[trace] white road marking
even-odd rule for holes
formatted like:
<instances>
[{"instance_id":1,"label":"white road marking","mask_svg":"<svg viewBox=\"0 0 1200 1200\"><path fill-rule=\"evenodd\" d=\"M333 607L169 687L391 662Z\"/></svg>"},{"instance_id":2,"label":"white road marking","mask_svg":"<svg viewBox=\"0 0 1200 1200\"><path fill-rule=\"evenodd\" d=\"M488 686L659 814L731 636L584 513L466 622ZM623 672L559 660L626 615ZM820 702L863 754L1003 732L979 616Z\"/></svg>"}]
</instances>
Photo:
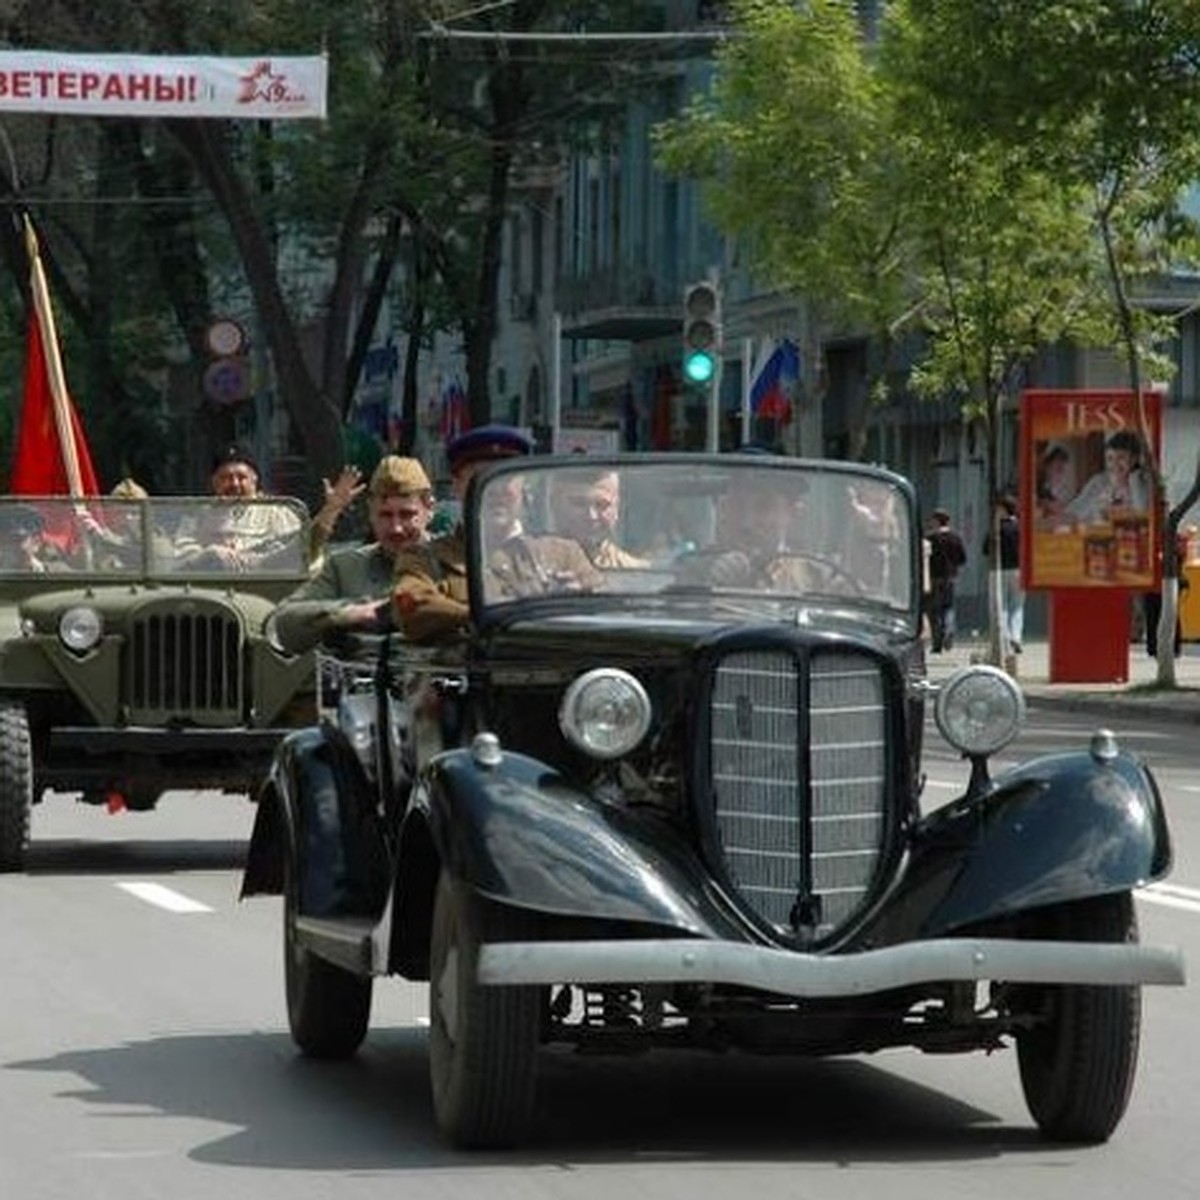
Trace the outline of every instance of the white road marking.
<instances>
[{"instance_id":1,"label":"white road marking","mask_svg":"<svg viewBox=\"0 0 1200 1200\"><path fill-rule=\"evenodd\" d=\"M117 887L148 903L175 913L189 913L212 912L212 908L160 884L141 882L119 882Z\"/></svg>"}]
</instances>

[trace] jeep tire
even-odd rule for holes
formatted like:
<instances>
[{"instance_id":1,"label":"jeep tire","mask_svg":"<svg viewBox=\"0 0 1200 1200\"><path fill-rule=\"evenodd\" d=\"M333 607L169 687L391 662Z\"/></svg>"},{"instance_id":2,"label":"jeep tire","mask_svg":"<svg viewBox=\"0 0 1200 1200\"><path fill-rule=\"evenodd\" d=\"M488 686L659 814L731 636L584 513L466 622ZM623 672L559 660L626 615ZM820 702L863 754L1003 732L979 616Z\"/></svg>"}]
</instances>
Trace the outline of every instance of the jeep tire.
<instances>
[{"instance_id":1,"label":"jeep tire","mask_svg":"<svg viewBox=\"0 0 1200 1200\"><path fill-rule=\"evenodd\" d=\"M33 775L30 730L26 710L22 701L0 700L0 872L14 872L24 869L29 841L30 822L33 794Z\"/></svg>"}]
</instances>

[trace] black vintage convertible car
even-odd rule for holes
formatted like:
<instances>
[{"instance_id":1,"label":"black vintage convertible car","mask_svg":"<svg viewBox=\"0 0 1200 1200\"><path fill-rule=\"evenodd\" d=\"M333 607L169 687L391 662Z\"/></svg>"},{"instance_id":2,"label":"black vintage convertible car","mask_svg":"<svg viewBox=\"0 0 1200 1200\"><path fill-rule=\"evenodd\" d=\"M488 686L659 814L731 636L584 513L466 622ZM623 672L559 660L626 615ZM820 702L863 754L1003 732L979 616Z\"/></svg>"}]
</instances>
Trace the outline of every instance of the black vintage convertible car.
<instances>
[{"instance_id":1,"label":"black vintage convertible car","mask_svg":"<svg viewBox=\"0 0 1200 1200\"><path fill-rule=\"evenodd\" d=\"M664 456L516 460L477 477L467 501L472 633L419 648L388 637L370 667L349 668L331 689L330 718L284 739L260 794L243 893L283 892L287 1007L294 1042L309 1056L352 1055L367 1032L374 976L430 981L429 1059L437 1123L462 1146L512 1145L531 1131L540 1049L557 1042L597 1052L673 1046L809 1056L859 1054L900 1046L944 1053L1013 1048L1031 1116L1048 1139L1102 1142L1122 1119L1135 1075L1142 985L1184 982L1178 951L1138 944L1134 890L1168 873L1172 849L1154 777L1102 730L1080 747L992 774L987 764L1017 733L1024 703L1015 681L992 666L966 667L937 690L927 681L920 632L920 539L911 487L882 470L762 456ZM965 793L939 808L922 805L921 735L928 703L942 733L972 764Z\"/></svg>"}]
</instances>

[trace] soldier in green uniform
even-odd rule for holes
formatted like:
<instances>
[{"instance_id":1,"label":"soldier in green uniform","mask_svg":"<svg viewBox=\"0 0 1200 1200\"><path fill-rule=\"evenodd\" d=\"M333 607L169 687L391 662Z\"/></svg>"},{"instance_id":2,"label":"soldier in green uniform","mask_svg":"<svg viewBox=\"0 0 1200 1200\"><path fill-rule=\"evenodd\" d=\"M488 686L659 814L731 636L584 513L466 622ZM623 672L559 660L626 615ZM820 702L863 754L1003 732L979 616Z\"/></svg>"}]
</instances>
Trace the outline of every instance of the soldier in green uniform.
<instances>
[{"instance_id":1,"label":"soldier in green uniform","mask_svg":"<svg viewBox=\"0 0 1200 1200\"><path fill-rule=\"evenodd\" d=\"M419 460L390 454L381 459L368 485L368 515L373 541L327 554L319 571L280 604L275 615L276 633L281 645L291 653L302 653L334 633L377 633L389 617L387 613L398 556L423 542L434 507L432 486Z\"/></svg>"}]
</instances>

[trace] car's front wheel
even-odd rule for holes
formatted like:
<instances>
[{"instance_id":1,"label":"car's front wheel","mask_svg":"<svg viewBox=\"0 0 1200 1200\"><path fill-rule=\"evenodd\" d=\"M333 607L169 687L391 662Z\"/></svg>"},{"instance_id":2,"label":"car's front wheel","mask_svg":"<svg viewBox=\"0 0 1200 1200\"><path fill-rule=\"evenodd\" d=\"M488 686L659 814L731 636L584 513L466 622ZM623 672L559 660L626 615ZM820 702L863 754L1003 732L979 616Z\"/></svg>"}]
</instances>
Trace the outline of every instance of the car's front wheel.
<instances>
[{"instance_id":1,"label":"car's front wheel","mask_svg":"<svg viewBox=\"0 0 1200 1200\"><path fill-rule=\"evenodd\" d=\"M365 1037L369 1025L373 980L345 970L316 955L304 942L297 928L300 889L297 866L290 853L285 867L284 906L284 949L286 994L289 1025L293 1041L308 1057L328 1059L346 1058L353 1055Z\"/></svg>"},{"instance_id":2,"label":"car's front wheel","mask_svg":"<svg viewBox=\"0 0 1200 1200\"><path fill-rule=\"evenodd\" d=\"M478 984L476 968L479 946L483 940L505 940L519 935L519 917L497 908L485 912L465 885L455 884L443 869L437 885L432 927L430 962L430 1070L435 1113L440 1130L456 1145L465 1148L510 1146L520 1140L532 1116L535 1099L535 1069L543 996L542 988L523 986L488 987Z\"/></svg>"},{"instance_id":3,"label":"car's front wheel","mask_svg":"<svg viewBox=\"0 0 1200 1200\"><path fill-rule=\"evenodd\" d=\"M1106 1141L1125 1113L1136 1071L1140 1029L1141 997L1137 986L1052 985L1021 990L1037 1023L1016 1036L1020 1073L1026 1103L1043 1136L1056 1142L1095 1143ZM1072 941L1135 942L1138 936L1132 897L1128 892L1055 906L1038 924L1038 936Z\"/></svg>"},{"instance_id":4,"label":"car's front wheel","mask_svg":"<svg viewBox=\"0 0 1200 1200\"><path fill-rule=\"evenodd\" d=\"M33 790L33 773L30 731L26 708L20 701L0 700L0 872L12 872L24 869L28 849Z\"/></svg>"}]
</instances>

